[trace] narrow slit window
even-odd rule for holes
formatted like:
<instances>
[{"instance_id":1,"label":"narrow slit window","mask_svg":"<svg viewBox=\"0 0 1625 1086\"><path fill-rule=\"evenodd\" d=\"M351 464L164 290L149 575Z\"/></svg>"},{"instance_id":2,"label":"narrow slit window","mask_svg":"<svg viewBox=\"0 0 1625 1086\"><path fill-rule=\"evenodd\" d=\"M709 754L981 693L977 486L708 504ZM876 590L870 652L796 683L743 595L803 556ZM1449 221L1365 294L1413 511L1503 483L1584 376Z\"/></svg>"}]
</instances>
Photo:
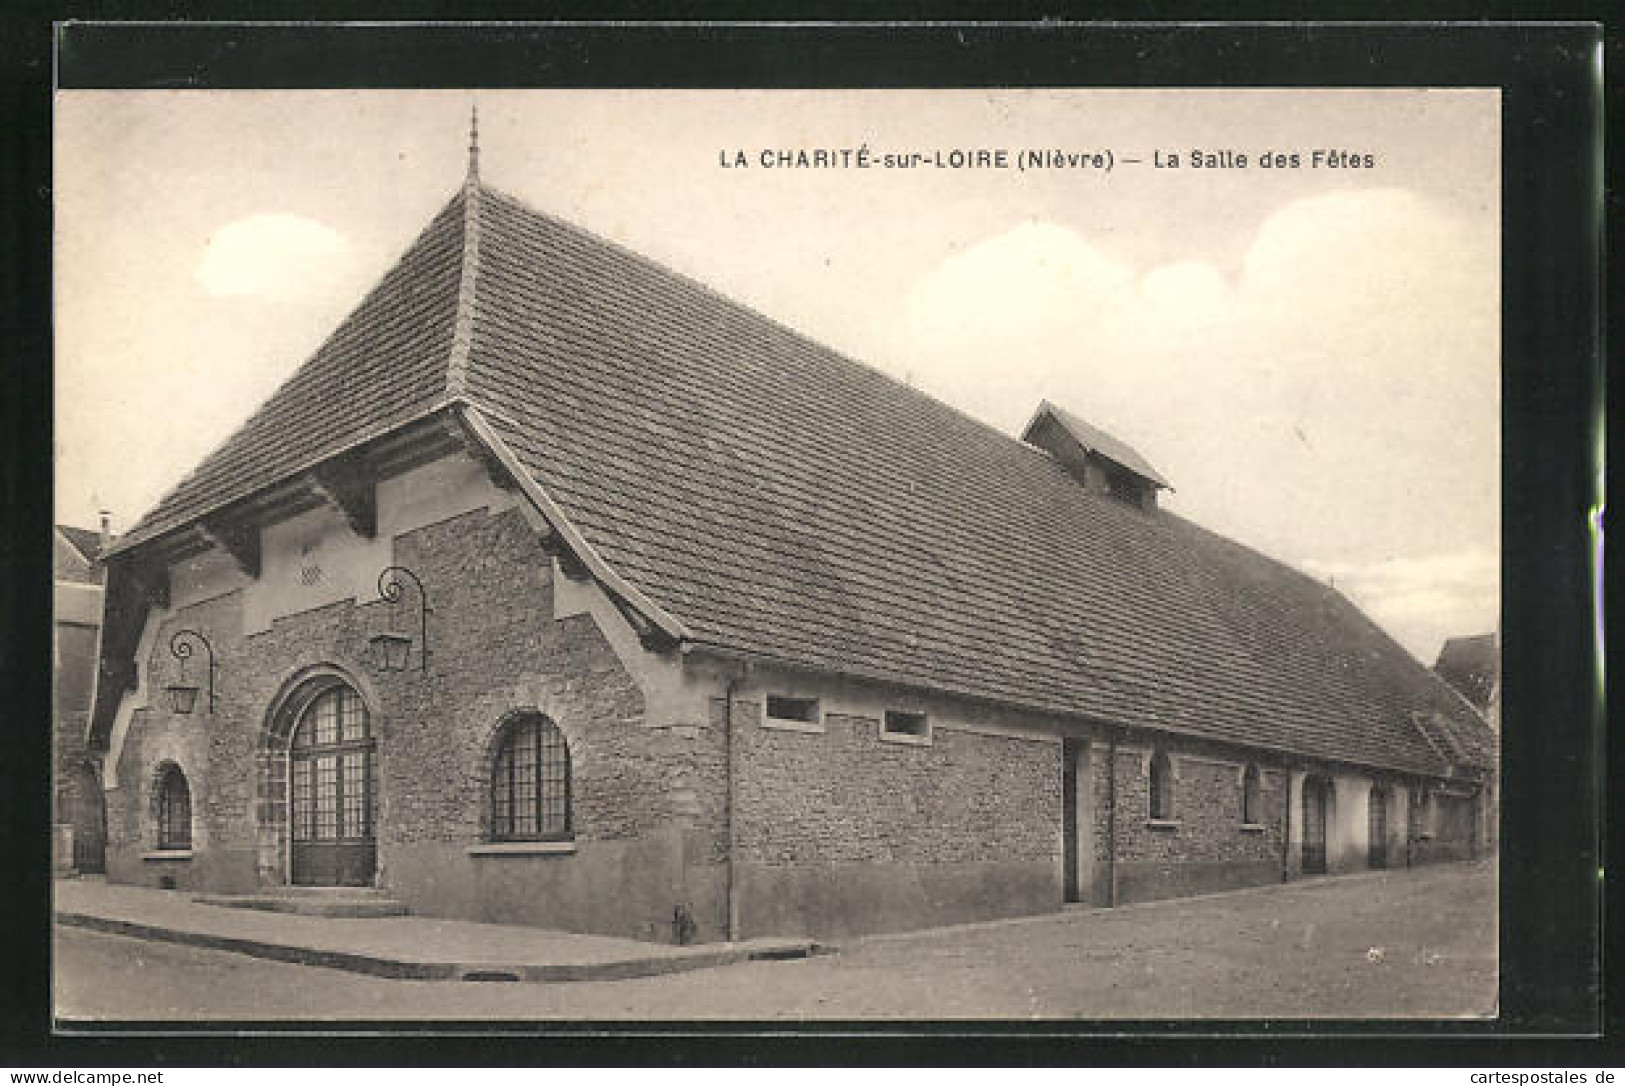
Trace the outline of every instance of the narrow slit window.
<instances>
[{"instance_id":1,"label":"narrow slit window","mask_svg":"<svg viewBox=\"0 0 1625 1086\"><path fill-rule=\"evenodd\" d=\"M768 695L766 699L766 714L769 719L812 725L819 725L819 704L816 698L795 697L779 695Z\"/></svg>"},{"instance_id":2,"label":"narrow slit window","mask_svg":"<svg viewBox=\"0 0 1625 1086\"><path fill-rule=\"evenodd\" d=\"M1171 821L1174 816L1172 768L1167 754L1158 750L1153 756L1150 764L1149 785L1149 818L1154 821Z\"/></svg>"},{"instance_id":3,"label":"narrow slit window","mask_svg":"<svg viewBox=\"0 0 1625 1086\"><path fill-rule=\"evenodd\" d=\"M162 850L182 850L192 848L191 803L188 782L180 769L172 765L165 770L160 781L158 799L158 847Z\"/></svg>"},{"instance_id":4,"label":"narrow slit window","mask_svg":"<svg viewBox=\"0 0 1625 1086\"><path fill-rule=\"evenodd\" d=\"M1243 786L1242 822L1248 825L1257 825L1262 823L1263 817L1260 789L1261 787L1259 767L1255 764L1249 764L1244 771Z\"/></svg>"},{"instance_id":5,"label":"narrow slit window","mask_svg":"<svg viewBox=\"0 0 1625 1086\"><path fill-rule=\"evenodd\" d=\"M883 716L882 734L891 737L919 739L928 739L931 735L929 718L925 713L899 710L887 710Z\"/></svg>"}]
</instances>

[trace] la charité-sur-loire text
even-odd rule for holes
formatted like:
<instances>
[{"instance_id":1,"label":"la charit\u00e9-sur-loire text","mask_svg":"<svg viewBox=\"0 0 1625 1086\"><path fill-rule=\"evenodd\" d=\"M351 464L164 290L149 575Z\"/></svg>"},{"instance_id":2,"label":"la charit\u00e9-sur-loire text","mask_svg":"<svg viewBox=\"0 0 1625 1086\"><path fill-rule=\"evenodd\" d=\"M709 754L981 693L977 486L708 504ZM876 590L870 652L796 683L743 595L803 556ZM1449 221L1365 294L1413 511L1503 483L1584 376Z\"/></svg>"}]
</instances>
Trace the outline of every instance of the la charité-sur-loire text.
<instances>
[{"instance_id":1,"label":"la charit\u00e9-sur-loire text","mask_svg":"<svg viewBox=\"0 0 1625 1086\"><path fill-rule=\"evenodd\" d=\"M851 169L1038 170L1068 170L1110 173L1119 163L1129 166L1149 166L1155 169L1219 170L1372 169L1377 166L1377 156L1370 152L1332 148L1305 150L1242 150L1231 148L1155 149L1147 156L1144 151L1118 152L1111 149L1023 148L874 149L865 144L854 147L802 148L718 149L717 166L726 169L803 170Z\"/></svg>"}]
</instances>

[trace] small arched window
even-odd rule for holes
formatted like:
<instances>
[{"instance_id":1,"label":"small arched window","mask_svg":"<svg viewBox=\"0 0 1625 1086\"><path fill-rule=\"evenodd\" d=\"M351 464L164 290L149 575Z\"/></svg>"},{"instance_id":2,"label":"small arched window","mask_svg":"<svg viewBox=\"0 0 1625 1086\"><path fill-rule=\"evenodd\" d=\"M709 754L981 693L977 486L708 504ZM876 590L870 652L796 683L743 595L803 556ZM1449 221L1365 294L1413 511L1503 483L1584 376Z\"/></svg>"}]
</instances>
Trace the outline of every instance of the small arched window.
<instances>
[{"instance_id":1,"label":"small arched window","mask_svg":"<svg viewBox=\"0 0 1625 1086\"><path fill-rule=\"evenodd\" d=\"M1242 795L1242 822L1247 825L1260 825L1263 820L1261 797L1261 774L1257 764L1249 763L1244 771Z\"/></svg>"},{"instance_id":2,"label":"small arched window","mask_svg":"<svg viewBox=\"0 0 1625 1086\"><path fill-rule=\"evenodd\" d=\"M177 850L190 849L192 844L191 805L189 786L183 772L172 763L164 769L160 776L157 795L158 833L158 849L163 850Z\"/></svg>"},{"instance_id":3,"label":"small arched window","mask_svg":"<svg viewBox=\"0 0 1625 1086\"><path fill-rule=\"evenodd\" d=\"M528 714L509 722L500 738L493 761L491 787L491 839L495 841L535 841L571 839L571 770L569 750L563 734L552 721L538 714Z\"/></svg>"},{"instance_id":4,"label":"small arched window","mask_svg":"<svg viewBox=\"0 0 1625 1086\"><path fill-rule=\"evenodd\" d=\"M1149 817L1153 820L1173 820L1173 777L1169 756L1164 752L1159 750L1153 754L1150 767L1149 782Z\"/></svg>"}]
</instances>

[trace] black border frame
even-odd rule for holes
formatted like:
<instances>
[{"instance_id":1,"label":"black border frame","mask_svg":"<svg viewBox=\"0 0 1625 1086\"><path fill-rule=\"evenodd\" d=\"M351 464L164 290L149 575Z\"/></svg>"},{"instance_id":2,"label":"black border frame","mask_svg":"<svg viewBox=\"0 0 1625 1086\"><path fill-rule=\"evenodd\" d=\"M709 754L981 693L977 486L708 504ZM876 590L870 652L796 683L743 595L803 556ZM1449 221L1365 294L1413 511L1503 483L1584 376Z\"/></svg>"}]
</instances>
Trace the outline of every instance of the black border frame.
<instances>
[{"instance_id":1,"label":"black border frame","mask_svg":"<svg viewBox=\"0 0 1625 1086\"><path fill-rule=\"evenodd\" d=\"M1506 1063L1514 1037L1518 1062L1609 1062L1599 1042L1558 1044L1601 1029L1601 825L1604 758L1588 514L1598 504L1601 445L1602 27L1571 24L958 23L417 25L98 23L49 24L43 16L0 38L6 51L14 185L0 243L20 366L8 386L0 428L13 441L0 473L10 511L2 539L16 577L0 583L14 729L50 719L47 551L51 517L50 440L50 97L54 75L63 88L674 86L1494 86L1503 89L1503 539L1504 719L1535 722L1504 733L1502 883L1502 1017L1499 1023L1175 1023L924 1025L891 1030L874 1022L782 1026L602 1024L597 1035L546 1024L459 1026L433 1039L407 1023L344 1023L393 1036L337 1038L278 1024L274 1035L234 1036L244 1025L182 1026L191 1037L50 1033L48 896L49 732L27 736L0 763L9 877L0 1008L0 1059L16 1064L317 1064L379 1066L395 1063L1013 1063ZM300 11L242 3L243 16L402 19L447 16L436 4L347 5ZM1253 16L1259 5L1140 5L1119 5L1119 15ZM106 19L140 17L139 4L94 4L81 12ZM1414 5L1384 3L1361 11L1414 17ZM164 17L194 14L165 4Z\"/></svg>"}]
</instances>

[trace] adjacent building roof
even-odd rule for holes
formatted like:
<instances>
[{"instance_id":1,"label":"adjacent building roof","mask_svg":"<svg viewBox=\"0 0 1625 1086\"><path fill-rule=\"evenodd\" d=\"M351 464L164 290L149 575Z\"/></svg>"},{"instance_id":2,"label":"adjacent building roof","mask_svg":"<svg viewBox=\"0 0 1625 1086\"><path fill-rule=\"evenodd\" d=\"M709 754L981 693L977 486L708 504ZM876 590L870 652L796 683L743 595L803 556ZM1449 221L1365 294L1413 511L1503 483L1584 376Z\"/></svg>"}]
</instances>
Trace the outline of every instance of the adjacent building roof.
<instances>
[{"instance_id":1,"label":"adjacent building roof","mask_svg":"<svg viewBox=\"0 0 1625 1086\"><path fill-rule=\"evenodd\" d=\"M1403 771L1443 773L1442 757L1415 719L1420 712L1483 727L1451 691L1331 588L1172 514L1142 510L1086 490L1053 458L627 250L471 180L318 353L249 421L123 539L127 550L439 404L469 404L605 563L679 622L695 646L1048 711ZM1112 456L1161 482L1134 450L1113 447Z\"/></svg>"},{"instance_id":2,"label":"adjacent building roof","mask_svg":"<svg viewBox=\"0 0 1625 1086\"><path fill-rule=\"evenodd\" d=\"M100 531L59 524L55 526L57 535L54 548L54 580L98 585L103 577L101 569L96 563L101 554L102 540Z\"/></svg>"},{"instance_id":3,"label":"adjacent building roof","mask_svg":"<svg viewBox=\"0 0 1625 1086\"><path fill-rule=\"evenodd\" d=\"M1443 644L1433 670L1481 711L1488 706L1499 677L1499 652L1496 637L1493 633L1450 638Z\"/></svg>"}]
</instances>

